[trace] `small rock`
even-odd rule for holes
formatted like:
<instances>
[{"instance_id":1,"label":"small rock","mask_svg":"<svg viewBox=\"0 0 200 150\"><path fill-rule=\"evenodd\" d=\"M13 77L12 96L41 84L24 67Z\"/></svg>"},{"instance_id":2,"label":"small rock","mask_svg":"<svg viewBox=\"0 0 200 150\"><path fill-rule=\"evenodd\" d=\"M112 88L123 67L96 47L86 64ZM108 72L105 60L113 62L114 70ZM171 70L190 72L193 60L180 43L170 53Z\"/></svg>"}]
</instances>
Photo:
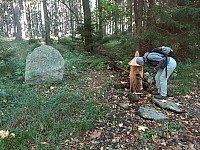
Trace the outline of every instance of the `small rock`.
<instances>
[{"instance_id":1,"label":"small rock","mask_svg":"<svg viewBox=\"0 0 200 150\"><path fill-rule=\"evenodd\" d=\"M127 95L127 96L129 100L131 103L138 102L139 100L139 96L135 94L131 94L133 93Z\"/></svg>"},{"instance_id":2,"label":"small rock","mask_svg":"<svg viewBox=\"0 0 200 150\"><path fill-rule=\"evenodd\" d=\"M131 108L129 108L129 103L119 103L119 106L127 110Z\"/></svg>"}]
</instances>

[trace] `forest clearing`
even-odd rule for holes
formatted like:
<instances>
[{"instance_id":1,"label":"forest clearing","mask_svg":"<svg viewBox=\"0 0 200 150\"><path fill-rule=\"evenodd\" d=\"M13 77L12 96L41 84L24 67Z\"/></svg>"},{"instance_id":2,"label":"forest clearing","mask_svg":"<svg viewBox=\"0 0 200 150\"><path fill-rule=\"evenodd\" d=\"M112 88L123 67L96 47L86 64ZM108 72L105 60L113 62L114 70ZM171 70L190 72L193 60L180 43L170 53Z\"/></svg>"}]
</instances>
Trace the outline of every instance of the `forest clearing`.
<instances>
[{"instance_id":1,"label":"forest clearing","mask_svg":"<svg viewBox=\"0 0 200 150\"><path fill-rule=\"evenodd\" d=\"M86 0L36 0L32 1L18 0L5 1L0 1L1 8L0 19L0 112L0 150L90 150L125 150L129 149L146 150L198 150L200 146L200 113L199 109L200 105L200 25L200 0L178 0L174 1L156 0L141 1L137 0L98 0L94 1ZM182 111L176 111L162 107L155 101L152 91L155 87L155 73L153 68L149 66L143 66L144 74L148 73L152 80L150 83L143 77L143 90L138 94L130 91L130 67L129 63L133 58L136 51L143 55L154 48L166 45L174 50L172 55L178 64L168 80L168 93L172 96L167 96L168 99L162 102L171 101ZM58 78L58 80L43 79L33 84L37 75L33 72L29 72L30 76L27 76L27 62L34 64L37 60L37 65L32 67L36 70L43 65L43 59L51 59L52 64L45 63L46 68L40 71ZM147 114L142 117L140 110L145 108L151 108L155 113L164 115L165 119L158 120L146 118ZM38 52L34 57L29 55ZM51 72L45 70L50 68ZM91 9L91 1L93 6Z\"/></svg>"}]
</instances>

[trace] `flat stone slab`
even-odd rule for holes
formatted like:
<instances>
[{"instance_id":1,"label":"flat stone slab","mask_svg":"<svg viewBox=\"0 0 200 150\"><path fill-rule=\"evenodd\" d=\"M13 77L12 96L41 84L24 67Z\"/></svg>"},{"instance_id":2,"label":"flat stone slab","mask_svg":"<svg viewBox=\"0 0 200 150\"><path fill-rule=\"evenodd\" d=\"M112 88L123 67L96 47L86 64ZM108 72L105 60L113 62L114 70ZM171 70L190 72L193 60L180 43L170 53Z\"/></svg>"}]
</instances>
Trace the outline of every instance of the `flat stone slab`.
<instances>
[{"instance_id":1,"label":"flat stone slab","mask_svg":"<svg viewBox=\"0 0 200 150\"><path fill-rule=\"evenodd\" d=\"M137 112L137 114L146 119L155 120L165 120L169 119L168 116L164 115L166 114L160 113L156 110L156 109L148 107L140 107Z\"/></svg>"},{"instance_id":2,"label":"flat stone slab","mask_svg":"<svg viewBox=\"0 0 200 150\"><path fill-rule=\"evenodd\" d=\"M179 113L183 113L184 111L177 106L179 105L177 105L173 102L170 100L159 100L155 98L153 98L153 103L154 101L156 105L164 109L167 109L174 112Z\"/></svg>"}]
</instances>

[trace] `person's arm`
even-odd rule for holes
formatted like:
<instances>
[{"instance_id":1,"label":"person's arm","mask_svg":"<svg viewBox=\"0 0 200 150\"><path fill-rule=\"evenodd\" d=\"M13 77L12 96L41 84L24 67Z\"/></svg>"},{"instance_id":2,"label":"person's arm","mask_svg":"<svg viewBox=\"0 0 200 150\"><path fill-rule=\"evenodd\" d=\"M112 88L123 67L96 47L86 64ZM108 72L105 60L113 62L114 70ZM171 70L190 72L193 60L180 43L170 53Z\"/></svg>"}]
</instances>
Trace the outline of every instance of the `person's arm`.
<instances>
[{"instance_id":1,"label":"person's arm","mask_svg":"<svg viewBox=\"0 0 200 150\"><path fill-rule=\"evenodd\" d=\"M149 60L154 61L160 62L160 61L164 59L164 56L162 54L151 52L153 53L149 53L147 57L148 57Z\"/></svg>"}]
</instances>

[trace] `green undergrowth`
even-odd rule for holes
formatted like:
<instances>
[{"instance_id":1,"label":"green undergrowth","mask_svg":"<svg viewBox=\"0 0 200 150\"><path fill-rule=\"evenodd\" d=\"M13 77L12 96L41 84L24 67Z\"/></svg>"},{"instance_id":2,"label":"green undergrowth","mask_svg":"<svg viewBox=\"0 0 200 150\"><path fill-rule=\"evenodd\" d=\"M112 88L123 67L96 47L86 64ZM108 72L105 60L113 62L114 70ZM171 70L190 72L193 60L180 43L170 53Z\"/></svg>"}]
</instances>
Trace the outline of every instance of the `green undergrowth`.
<instances>
[{"instance_id":1,"label":"green undergrowth","mask_svg":"<svg viewBox=\"0 0 200 150\"><path fill-rule=\"evenodd\" d=\"M90 88L88 84L90 72L94 73L106 69L106 58L91 56L87 53L76 50L66 50L63 46L55 45L62 49L62 54L65 60L65 72L63 81L53 82L47 82L43 84L33 85L24 84L25 56L32 51L35 45L24 41L20 43L14 42L10 44L15 47L16 51L15 56L6 64L2 61L0 65L0 130L7 131L15 134L15 137L10 136L6 138L0 138L0 149L5 150L40 149L38 150L61 149L65 145L65 141L77 140L75 137L79 137L88 131L94 129L95 125L95 121L104 118L105 114L110 111L108 107L100 105L97 97L105 92ZM169 82L175 86L170 89L178 95L186 94L193 87L197 87L199 84L199 68L200 64L198 60L189 60L189 59L183 62L179 62L175 71ZM148 138L155 134L153 129L151 132L141 135L141 141L148 142ZM111 81L103 81L110 85ZM179 127L170 127L173 129Z\"/></svg>"},{"instance_id":2,"label":"green undergrowth","mask_svg":"<svg viewBox=\"0 0 200 150\"><path fill-rule=\"evenodd\" d=\"M78 51L69 51L65 50L66 53L63 56L65 60L65 72L63 81L53 82L47 82L43 84L33 85L24 84L25 57L20 57L23 59L11 59L9 64L1 63L0 86L0 131L8 131L15 134L15 137L11 136L4 138L0 138L0 149L8 150L37 149L61 149L65 145L65 141L75 140L75 137L81 136L83 134L87 131L93 129L96 120L102 119L109 110L107 107L99 105L97 97L101 91L98 91L89 87L88 82L88 71L97 72L105 67L105 61L104 59L92 56L88 56L87 53L83 53ZM16 57L23 53L21 56L25 56L26 51L22 49L21 52L18 52ZM32 51L29 48L28 51ZM18 43L14 45L20 44Z\"/></svg>"},{"instance_id":3,"label":"green undergrowth","mask_svg":"<svg viewBox=\"0 0 200 150\"><path fill-rule=\"evenodd\" d=\"M98 106L97 99L93 95L97 92L92 90L81 90L77 88L78 84L78 81L72 84L62 83L58 83L42 85L38 85L32 86L24 84L13 85L1 87L1 99L0 103L1 107L1 120L0 124L2 130L7 130L10 132L15 133L15 138L9 138L1 139L0 144L0 149L30 149L31 145L42 149L46 147L47 149L51 148L55 148L60 144L67 140L71 140L75 137L93 128L95 120L102 118L107 110L105 108ZM44 142L48 143L47 145L41 144Z\"/></svg>"},{"instance_id":4,"label":"green undergrowth","mask_svg":"<svg viewBox=\"0 0 200 150\"><path fill-rule=\"evenodd\" d=\"M173 95L177 96L181 96L185 95L189 92L193 90L198 90L200 87L200 81L199 83L200 77L200 61L197 59L193 60L191 59L187 59L187 60L180 62L182 61L177 61L177 66L175 70L169 80L169 84L172 85L169 87L169 91L172 92Z\"/></svg>"}]
</instances>

